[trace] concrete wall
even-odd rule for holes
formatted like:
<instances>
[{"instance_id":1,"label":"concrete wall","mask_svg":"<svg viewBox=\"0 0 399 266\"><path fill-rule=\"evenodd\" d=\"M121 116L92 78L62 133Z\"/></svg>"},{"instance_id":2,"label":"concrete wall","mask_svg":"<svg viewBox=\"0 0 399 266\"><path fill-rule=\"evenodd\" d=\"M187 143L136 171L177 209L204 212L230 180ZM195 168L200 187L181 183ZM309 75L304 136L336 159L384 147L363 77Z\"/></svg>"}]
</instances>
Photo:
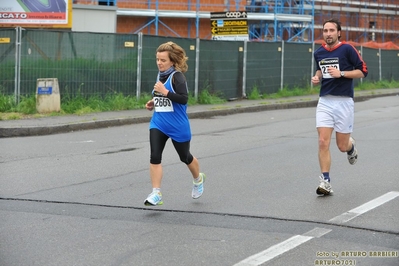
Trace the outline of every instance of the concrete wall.
<instances>
[{"instance_id":1,"label":"concrete wall","mask_svg":"<svg viewBox=\"0 0 399 266\"><path fill-rule=\"evenodd\" d=\"M117 27L117 17L116 13L117 7L115 6L86 5L75 4L73 5L72 24L72 31L79 32L88 32L111 33L116 33Z\"/></svg>"}]
</instances>

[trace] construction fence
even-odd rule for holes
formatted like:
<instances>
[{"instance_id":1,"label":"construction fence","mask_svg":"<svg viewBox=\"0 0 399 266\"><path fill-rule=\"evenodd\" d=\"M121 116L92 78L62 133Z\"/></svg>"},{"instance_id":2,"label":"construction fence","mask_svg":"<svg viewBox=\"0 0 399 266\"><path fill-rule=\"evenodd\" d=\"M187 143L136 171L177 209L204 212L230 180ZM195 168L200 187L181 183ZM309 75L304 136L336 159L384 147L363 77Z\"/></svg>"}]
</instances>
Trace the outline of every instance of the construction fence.
<instances>
[{"instance_id":1,"label":"construction fence","mask_svg":"<svg viewBox=\"0 0 399 266\"><path fill-rule=\"evenodd\" d=\"M37 78L58 78L61 97L78 95L83 97L100 96L117 93L139 97L144 94L150 94L157 77L158 70L156 65L155 52L160 43L172 41L183 47L187 53L189 69L186 74L190 94L196 98L203 89L227 99L243 98L256 88L262 95L295 88L306 88L310 86L310 80L316 69L312 51L318 48L320 44L304 43L228 41L191 39L133 34L112 34L12 28L0 30L0 92L5 95L15 95L16 99L20 97L35 94ZM372 82L384 80L399 80L399 50L386 50L363 47L357 47L368 67L369 74L365 80Z\"/></svg>"}]
</instances>

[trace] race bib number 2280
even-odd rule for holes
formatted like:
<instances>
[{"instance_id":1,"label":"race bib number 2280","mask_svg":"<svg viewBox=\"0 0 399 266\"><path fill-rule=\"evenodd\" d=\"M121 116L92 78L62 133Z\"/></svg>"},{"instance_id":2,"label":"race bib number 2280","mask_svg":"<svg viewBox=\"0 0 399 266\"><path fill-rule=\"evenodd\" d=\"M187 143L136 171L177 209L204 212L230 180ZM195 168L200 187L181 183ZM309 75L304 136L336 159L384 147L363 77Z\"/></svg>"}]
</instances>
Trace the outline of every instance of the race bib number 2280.
<instances>
[{"instance_id":1,"label":"race bib number 2280","mask_svg":"<svg viewBox=\"0 0 399 266\"><path fill-rule=\"evenodd\" d=\"M172 102L171 101L171 100L165 97L154 97L154 102L155 112L172 112L174 111Z\"/></svg>"}]
</instances>

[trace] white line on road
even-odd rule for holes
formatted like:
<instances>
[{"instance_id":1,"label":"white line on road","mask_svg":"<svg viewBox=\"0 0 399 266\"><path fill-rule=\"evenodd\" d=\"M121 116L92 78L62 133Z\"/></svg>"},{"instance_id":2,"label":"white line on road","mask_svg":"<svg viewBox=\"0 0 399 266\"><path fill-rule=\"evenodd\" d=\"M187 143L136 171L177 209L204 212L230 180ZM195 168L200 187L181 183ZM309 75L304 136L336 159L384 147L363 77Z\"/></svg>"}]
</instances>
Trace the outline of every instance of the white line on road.
<instances>
[{"instance_id":1,"label":"white line on road","mask_svg":"<svg viewBox=\"0 0 399 266\"><path fill-rule=\"evenodd\" d=\"M290 238L263 251L259 253L249 257L246 259L234 265L235 266L256 266L261 264L272 259L277 256L282 254L314 238L318 238L332 231L331 229L319 228L315 228L303 235L297 235Z\"/></svg>"},{"instance_id":2,"label":"white line on road","mask_svg":"<svg viewBox=\"0 0 399 266\"><path fill-rule=\"evenodd\" d=\"M385 194L362 205L347 212L333 218L328 221L334 223L339 223L341 224L349 221L356 217L381 205L389 201L390 201L399 196L399 192L395 191L393 191Z\"/></svg>"},{"instance_id":3,"label":"white line on road","mask_svg":"<svg viewBox=\"0 0 399 266\"><path fill-rule=\"evenodd\" d=\"M314 238L318 238L332 231L331 229L319 228L315 228L302 235L296 235L259 253L258 253L247 258L234 265L235 266L257 266L262 264ZM385 194L360 206L340 215L333 218L328 221L342 224L383 204L399 196L399 192L393 191Z\"/></svg>"},{"instance_id":4,"label":"white line on road","mask_svg":"<svg viewBox=\"0 0 399 266\"><path fill-rule=\"evenodd\" d=\"M286 240L267 249L259 253L249 257L246 259L234 265L235 266L253 266L260 265L265 262L270 260L277 256L282 254L308 241L314 237L297 235Z\"/></svg>"}]
</instances>

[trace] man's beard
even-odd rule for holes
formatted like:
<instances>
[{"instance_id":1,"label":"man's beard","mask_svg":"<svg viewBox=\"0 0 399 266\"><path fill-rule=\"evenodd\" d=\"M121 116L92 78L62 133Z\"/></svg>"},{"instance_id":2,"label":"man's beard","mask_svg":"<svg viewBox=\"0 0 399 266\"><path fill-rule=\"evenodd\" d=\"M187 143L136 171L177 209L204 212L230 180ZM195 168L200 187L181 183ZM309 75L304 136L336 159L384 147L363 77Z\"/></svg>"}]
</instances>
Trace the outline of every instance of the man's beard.
<instances>
[{"instance_id":1,"label":"man's beard","mask_svg":"<svg viewBox=\"0 0 399 266\"><path fill-rule=\"evenodd\" d=\"M327 44L331 44L335 42L333 38L327 38L326 41Z\"/></svg>"}]
</instances>

